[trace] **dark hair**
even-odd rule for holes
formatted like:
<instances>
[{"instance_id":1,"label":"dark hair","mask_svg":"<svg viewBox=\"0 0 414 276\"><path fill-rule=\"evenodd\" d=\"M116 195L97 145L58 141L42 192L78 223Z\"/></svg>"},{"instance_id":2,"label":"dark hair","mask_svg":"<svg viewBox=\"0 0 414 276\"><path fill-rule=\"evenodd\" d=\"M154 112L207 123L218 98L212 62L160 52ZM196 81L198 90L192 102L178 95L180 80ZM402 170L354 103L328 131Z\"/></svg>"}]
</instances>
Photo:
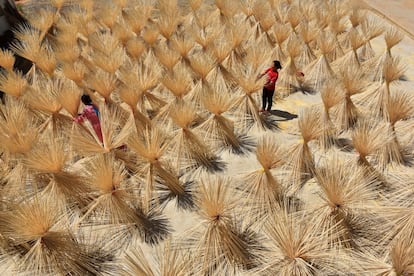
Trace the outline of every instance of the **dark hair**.
<instances>
[{"instance_id":1,"label":"dark hair","mask_svg":"<svg viewBox=\"0 0 414 276\"><path fill-rule=\"evenodd\" d=\"M282 67L280 63L280 61L276 60L274 60L273 63L274 63L274 67L276 67L278 69L282 69Z\"/></svg>"},{"instance_id":2,"label":"dark hair","mask_svg":"<svg viewBox=\"0 0 414 276\"><path fill-rule=\"evenodd\" d=\"M92 105L92 100L90 96L86 94L85 94L81 96L81 101L86 105Z\"/></svg>"}]
</instances>

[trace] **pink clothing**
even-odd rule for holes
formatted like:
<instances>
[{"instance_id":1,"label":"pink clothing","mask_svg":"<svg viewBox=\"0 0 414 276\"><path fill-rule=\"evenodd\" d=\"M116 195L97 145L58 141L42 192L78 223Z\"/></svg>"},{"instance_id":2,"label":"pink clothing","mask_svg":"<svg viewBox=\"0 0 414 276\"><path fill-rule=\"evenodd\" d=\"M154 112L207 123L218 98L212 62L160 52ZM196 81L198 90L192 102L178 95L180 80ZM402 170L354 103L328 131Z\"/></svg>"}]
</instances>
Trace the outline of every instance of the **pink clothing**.
<instances>
[{"instance_id":1,"label":"pink clothing","mask_svg":"<svg viewBox=\"0 0 414 276\"><path fill-rule=\"evenodd\" d=\"M103 139L101 127L99 118L97 114L93 105L86 105L81 115L78 116L75 120L76 122L81 123L86 119L90 122L96 134L101 142L103 142Z\"/></svg>"},{"instance_id":2,"label":"pink clothing","mask_svg":"<svg viewBox=\"0 0 414 276\"><path fill-rule=\"evenodd\" d=\"M265 72L265 73L267 76L266 84L264 86L266 89L274 91L273 90L275 89L275 85L278 78L278 73L277 71L273 71L273 68L268 68Z\"/></svg>"}]
</instances>

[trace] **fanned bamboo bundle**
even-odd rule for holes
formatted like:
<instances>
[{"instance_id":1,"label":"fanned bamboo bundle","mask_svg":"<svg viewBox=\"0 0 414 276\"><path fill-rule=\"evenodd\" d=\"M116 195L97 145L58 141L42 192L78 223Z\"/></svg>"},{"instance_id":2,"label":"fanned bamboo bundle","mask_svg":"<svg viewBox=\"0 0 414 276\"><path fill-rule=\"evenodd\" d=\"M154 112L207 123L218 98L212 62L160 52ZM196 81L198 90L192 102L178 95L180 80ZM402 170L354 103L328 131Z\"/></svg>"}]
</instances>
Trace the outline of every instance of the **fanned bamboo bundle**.
<instances>
[{"instance_id":1,"label":"fanned bamboo bundle","mask_svg":"<svg viewBox=\"0 0 414 276\"><path fill-rule=\"evenodd\" d=\"M168 223L165 218L159 217L156 212L156 208L149 208L140 202L140 200L136 193L137 186L132 186L126 177L126 172L122 163L114 160L113 154L101 154L91 158L87 163L85 169L89 169L83 173L87 180L86 184L91 187L91 200L81 217L77 220L75 226L79 227L86 224L99 225L110 228L113 225L124 225L125 229L122 227L117 227L114 231L113 235L117 238L119 242L118 246L124 246L132 236L137 235L144 241L152 244L164 239L169 233Z\"/></svg>"},{"instance_id":2,"label":"fanned bamboo bundle","mask_svg":"<svg viewBox=\"0 0 414 276\"><path fill-rule=\"evenodd\" d=\"M297 61L300 55L304 48L301 42L295 36L291 36L291 37L287 43L287 61L284 65L280 72L280 78L278 77L276 88L277 96L281 98L286 97L293 93L306 90L305 85L302 81L303 76L298 72L301 72Z\"/></svg>"},{"instance_id":3,"label":"fanned bamboo bundle","mask_svg":"<svg viewBox=\"0 0 414 276\"><path fill-rule=\"evenodd\" d=\"M211 172L223 170L225 165L215 153L210 150L210 145L202 141L202 136L198 135L193 129L193 125L197 115L194 107L187 103L184 103L175 105L173 110L171 110L170 115L176 126L170 146L177 168L183 168L186 170L201 167L206 170Z\"/></svg>"},{"instance_id":4,"label":"fanned bamboo bundle","mask_svg":"<svg viewBox=\"0 0 414 276\"><path fill-rule=\"evenodd\" d=\"M395 60L399 59L391 54L391 49L397 45L403 38L403 35L398 30L394 28L390 28L389 30L385 31L384 38L386 47L382 55L380 55L372 61L368 62L367 61L366 70L372 70L372 66L375 68L373 76L373 80L376 80L381 82L385 81L385 73L384 71L389 64L390 60Z\"/></svg>"},{"instance_id":5,"label":"fanned bamboo bundle","mask_svg":"<svg viewBox=\"0 0 414 276\"><path fill-rule=\"evenodd\" d=\"M251 268L257 265L259 251L261 247L254 232L247 228L244 229L236 223L231 211L235 207L234 200L229 199L229 179L216 177L204 180L200 183L199 194L197 199L197 203L199 210L199 215L202 220L201 224L197 225L190 231L193 233L200 233L200 235L191 239L192 246L198 260L199 267L197 273L207 274L222 273L227 270L234 271Z\"/></svg>"},{"instance_id":6,"label":"fanned bamboo bundle","mask_svg":"<svg viewBox=\"0 0 414 276\"><path fill-rule=\"evenodd\" d=\"M321 124L320 115L320 111L315 107L308 107L300 110L298 125L301 139L292 145L286 154L291 157L288 162L288 166L290 169L290 179L292 187L290 187L293 192L297 192L305 181L313 177L315 170L315 162L309 143L313 140L317 140L323 132L323 128Z\"/></svg>"},{"instance_id":7,"label":"fanned bamboo bundle","mask_svg":"<svg viewBox=\"0 0 414 276\"><path fill-rule=\"evenodd\" d=\"M353 127L358 120L361 114L357 107L352 100L352 96L363 92L366 88L368 82L364 80L362 72L356 73L354 71L354 66L349 68L344 68L341 72L340 77L343 89L343 96L341 101L334 110L335 118L340 129L345 131Z\"/></svg>"},{"instance_id":8,"label":"fanned bamboo bundle","mask_svg":"<svg viewBox=\"0 0 414 276\"><path fill-rule=\"evenodd\" d=\"M64 271L77 274L94 273L98 273L93 257L86 254L85 246L77 242L73 233L70 231L69 226L62 209L55 206L52 200L40 200L36 198L22 204L8 206L9 210L2 213L0 221L0 231L8 244L9 248L9 254L13 254L16 259L15 267L13 267L14 273L28 273L34 275L41 275L57 273L60 271ZM65 254L63 256L60 250L64 250Z\"/></svg>"},{"instance_id":9,"label":"fanned bamboo bundle","mask_svg":"<svg viewBox=\"0 0 414 276\"><path fill-rule=\"evenodd\" d=\"M399 140L397 134L395 130L395 125L398 121L403 120L410 118L414 115L414 99L411 94L401 91L396 91L391 94L387 104L388 122L390 126L387 130L391 131L390 135L394 138L392 140L379 150L378 162L381 168L383 169L392 163L401 165L410 164L412 161L412 154L400 145Z\"/></svg>"},{"instance_id":10,"label":"fanned bamboo bundle","mask_svg":"<svg viewBox=\"0 0 414 276\"><path fill-rule=\"evenodd\" d=\"M314 90L319 91L323 84L326 80L334 78L335 74L332 68L330 61L327 56L335 47L335 42L332 33L326 32L320 35L317 43L319 48L319 56L313 63L309 64L305 70L309 73L306 74L306 80L312 83Z\"/></svg>"},{"instance_id":11,"label":"fanned bamboo bundle","mask_svg":"<svg viewBox=\"0 0 414 276\"><path fill-rule=\"evenodd\" d=\"M10 154L19 154L28 152L32 148L41 128L41 121L34 117L32 112L30 112L25 104L12 98L7 98L7 105L1 107L0 128L1 126L1 150L6 156ZM7 158L3 159L7 161Z\"/></svg>"},{"instance_id":12,"label":"fanned bamboo bundle","mask_svg":"<svg viewBox=\"0 0 414 276\"><path fill-rule=\"evenodd\" d=\"M275 24L272 28L274 38L277 44L274 46L276 46L274 51L275 53L275 58L282 61L286 59L286 55L285 50L284 43L289 37L291 32L291 28L286 24L285 25L279 24Z\"/></svg>"},{"instance_id":13,"label":"fanned bamboo bundle","mask_svg":"<svg viewBox=\"0 0 414 276\"><path fill-rule=\"evenodd\" d=\"M359 34L357 30L355 30L355 29L350 31L348 35L349 37L350 48L347 53L346 53L341 57L337 58L332 64L333 69L334 68L341 67L341 68L352 67L361 67L361 59L358 54L358 50L364 45L366 44L366 42L364 38ZM335 69L333 70L336 71Z\"/></svg>"},{"instance_id":14,"label":"fanned bamboo bundle","mask_svg":"<svg viewBox=\"0 0 414 276\"><path fill-rule=\"evenodd\" d=\"M157 21L158 28L162 36L168 41L170 40L181 20L180 11L178 5L177 0L172 1L160 0L158 3L157 8L159 12L159 17Z\"/></svg>"},{"instance_id":15,"label":"fanned bamboo bundle","mask_svg":"<svg viewBox=\"0 0 414 276\"><path fill-rule=\"evenodd\" d=\"M0 90L6 93L15 97L19 97L22 96L28 86L28 82L26 78L20 72L16 72L12 70L8 70L6 71L2 71L0 74ZM4 65L7 66L9 65Z\"/></svg>"},{"instance_id":16,"label":"fanned bamboo bundle","mask_svg":"<svg viewBox=\"0 0 414 276\"><path fill-rule=\"evenodd\" d=\"M235 127L235 123L226 115L232 106L233 99L230 94L224 80L221 82L217 81L208 93L205 93L202 98L202 103L209 113L208 118L197 127L197 129L202 131L202 135L209 140L213 147L218 150L228 150L236 154L244 154L251 151L253 142L247 135L239 131L236 132Z\"/></svg>"},{"instance_id":17,"label":"fanned bamboo bundle","mask_svg":"<svg viewBox=\"0 0 414 276\"><path fill-rule=\"evenodd\" d=\"M352 31L346 32L347 28L347 21L346 23L347 18L343 15L336 12L331 14L333 18L328 28L332 33L334 38L335 44L335 49L331 52L328 54L329 60L333 61L338 59L342 57L346 51L347 50L343 48L342 42L341 44L342 37L341 39L341 34L345 33L347 34L351 32Z\"/></svg>"},{"instance_id":18,"label":"fanned bamboo bundle","mask_svg":"<svg viewBox=\"0 0 414 276\"><path fill-rule=\"evenodd\" d=\"M359 251L369 248L374 250L376 246L382 246L376 242L384 235L374 227L379 223L383 223L385 219L380 217L376 212L375 204L378 200L375 190L378 184L373 174L368 174L353 160L345 159L334 153L326 158L321 166L316 169L315 177L322 190L321 198L323 203L319 208L315 209L314 215L316 219L321 221L321 227L332 228L336 228L335 233L342 233L336 237L339 240L331 240L334 244L338 243L346 247L355 249ZM359 229L365 229L361 232Z\"/></svg>"},{"instance_id":19,"label":"fanned bamboo bundle","mask_svg":"<svg viewBox=\"0 0 414 276\"><path fill-rule=\"evenodd\" d=\"M362 34L367 40L365 44L361 47L359 55L362 61L368 61L375 56L375 52L372 47L371 40L372 40L384 33L384 27L381 21L376 18L371 17L367 17L362 21L361 28Z\"/></svg>"},{"instance_id":20,"label":"fanned bamboo bundle","mask_svg":"<svg viewBox=\"0 0 414 276\"><path fill-rule=\"evenodd\" d=\"M413 273L414 262L406 256L410 256L414 253L413 240L413 235L412 231L408 233L403 237L399 239L394 242L384 250L386 252L380 256L367 252L363 252L366 254L360 254L362 259L361 264L365 268L377 274L387 274L398 273L403 275L408 273L408 275Z\"/></svg>"},{"instance_id":21,"label":"fanned bamboo bundle","mask_svg":"<svg viewBox=\"0 0 414 276\"><path fill-rule=\"evenodd\" d=\"M158 201L158 197L160 197L159 204L176 197L178 207L189 208L193 207L191 192L189 189L190 182L184 183L179 179L179 177L172 167L170 167L168 158L165 155L168 146L166 135L157 129L147 129L141 140L138 136L131 136L128 142L128 146L139 155L136 161L135 168L137 177L142 179L145 184L143 188L144 199L146 208L148 209L154 201ZM156 195L161 193L161 191L167 189L168 190L163 197ZM165 188L162 189L158 186L162 186Z\"/></svg>"},{"instance_id":22,"label":"fanned bamboo bundle","mask_svg":"<svg viewBox=\"0 0 414 276\"><path fill-rule=\"evenodd\" d=\"M265 252L264 261L256 272L261 275L309 275L323 273L335 274L341 271L351 271L351 261L346 259L344 252L340 248L338 244L330 244L329 239L333 234L334 238L342 233L333 229L320 230L320 222L308 219L305 215L295 214L290 214L284 211L273 214L266 223L265 228L265 232L270 242L269 249Z\"/></svg>"},{"instance_id":23,"label":"fanned bamboo bundle","mask_svg":"<svg viewBox=\"0 0 414 276\"><path fill-rule=\"evenodd\" d=\"M0 66L7 70L8 71L12 71L15 62L15 58L13 52L9 50L5 49L1 49L0 54Z\"/></svg>"},{"instance_id":24,"label":"fanned bamboo bundle","mask_svg":"<svg viewBox=\"0 0 414 276\"><path fill-rule=\"evenodd\" d=\"M313 25L315 24L301 24L298 31L300 36L304 43L304 48L301 53L298 59L298 65L302 68L306 66L314 60L316 59L316 55L314 51L315 51L313 46L312 48L312 42L313 44L318 34L318 29Z\"/></svg>"},{"instance_id":25,"label":"fanned bamboo bundle","mask_svg":"<svg viewBox=\"0 0 414 276\"><path fill-rule=\"evenodd\" d=\"M403 29L386 24L383 16L362 1L224 0L207 1L193 0L111 0L99 1L77 0L20 1L17 13L28 20L23 24L11 24L15 39L3 44L0 53L0 191L2 195L0 217L0 271L5 275L306 275L380 274L412 274L412 243L414 219L412 182L414 107L412 95L396 85L407 78L397 45L403 41ZM279 60L283 66L276 85L276 97L285 96L270 113L259 112L260 96L264 83L256 78L272 60ZM7 0L2 19L8 20L15 3ZM376 53L379 43L384 43L383 52ZM21 58L27 59L28 65L22 67Z\"/></svg>"},{"instance_id":26,"label":"fanned bamboo bundle","mask_svg":"<svg viewBox=\"0 0 414 276\"><path fill-rule=\"evenodd\" d=\"M274 25L276 20L275 19L269 4L267 1L255 1L257 2L253 4L252 11L256 21L258 24L256 28L257 28L257 35L268 32L273 25Z\"/></svg>"},{"instance_id":27,"label":"fanned bamboo bundle","mask_svg":"<svg viewBox=\"0 0 414 276\"><path fill-rule=\"evenodd\" d=\"M258 92L262 85L260 80L257 79L257 75L259 74L259 70L249 65L247 65L245 69L237 68L233 69L232 73L236 78L240 89L236 99L235 98L234 106L240 113L240 127L245 131L249 130L253 125L263 128L275 129L276 125L267 125L266 118L260 115L257 101L257 97L254 97L254 94Z\"/></svg>"},{"instance_id":28,"label":"fanned bamboo bundle","mask_svg":"<svg viewBox=\"0 0 414 276\"><path fill-rule=\"evenodd\" d=\"M399 82L404 73L406 69L406 65L402 63L401 58L395 57L387 56L381 66L381 81L376 85L375 89L368 93L363 94L358 97L358 101L365 105L370 111L373 116L378 116L382 118L386 119L388 118L387 109L387 105L389 101L390 94L393 88L393 85Z\"/></svg>"},{"instance_id":29,"label":"fanned bamboo bundle","mask_svg":"<svg viewBox=\"0 0 414 276\"><path fill-rule=\"evenodd\" d=\"M320 138L320 146L322 150L326 150L335 144L335 142L337 139L338 132L334 124L330 114L331 109L340 102L343 98L343 93L340 86L339 87L337 82L331 81L324 85L321 91L321 96L323 104L322 122L322 126L323 130Z\"/></svg>"},{"instance_id":30,"label":"fanned bamboo bundle","mask_svg":"<svg viewBox=\"0 0 414 276\"><path fill-rule=\"evenodd\" d=\"M368 174L373 173L380 182L383 187L387 185L386 181L383 176L382 172L375 168L375 164L371 157L375 156L379 149L385 145L391 142L393 138L391 131L385 131L389 126L386 122L382 121L376 121L372 119L365 119L358 122L353 130L351 135L352 139L352 143L354 147L358 154L358 162L361 166L365 168Z\"/></svg>"},{"instance_id":31,"label":"fanned bamboo bundle","mask_svg":"<svg viewBox=\"0 0 414 276\"><path fill-rule=\"evenodd\" d=\"M153 265L154 260L144 253L142 249L139 247L131 249L124 255L125 262L125 266L122 270L121 275L125 276L142 275L150 275L154 276L158 275L171 276L184 276L189 274L191 270L191 264L189 256L183 255L181 251L173 247L169 241L160 248L157 248L155 256L156 266Z\"/></svg>"},{"instance_id":32,"label":"fanned bamboo bundle","mask_svg":"<svg viewBox=\"0 0 414 276\"><path fill-rule=\"evenodd\" d=\"M262 137L258 142L256 149L256 157L261 166L259 169L247 174L243 178L243 191L246 196L246 200L248 208L248 212L252 212L252 216L267 217L269 213L284 207L283 205L286 187L285 188L280 178L279 180L274 174L274 170L280 168L285 163L286 153L282 146L278 145L274 137Z\"/></svg>"}]
</instances>

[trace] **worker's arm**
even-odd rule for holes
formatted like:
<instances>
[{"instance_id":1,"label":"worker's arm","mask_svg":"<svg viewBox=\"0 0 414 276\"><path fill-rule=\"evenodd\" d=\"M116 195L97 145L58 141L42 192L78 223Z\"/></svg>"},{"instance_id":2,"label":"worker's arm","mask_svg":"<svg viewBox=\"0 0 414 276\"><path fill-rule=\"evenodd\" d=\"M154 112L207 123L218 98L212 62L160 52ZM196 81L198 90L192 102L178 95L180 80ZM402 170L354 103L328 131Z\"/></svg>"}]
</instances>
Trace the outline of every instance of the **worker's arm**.
<instances>
[{"instance_id":1,"label":"worker's arm","mask_svg":"<svg viewBox=\"0 0 414 276\"><path fill-rule=\"evenodd\" d=\"M263 71L263 72L257 75L257 80L258 80L263 77L266 73L266 71Z\"/></svg>"}]
</instances>

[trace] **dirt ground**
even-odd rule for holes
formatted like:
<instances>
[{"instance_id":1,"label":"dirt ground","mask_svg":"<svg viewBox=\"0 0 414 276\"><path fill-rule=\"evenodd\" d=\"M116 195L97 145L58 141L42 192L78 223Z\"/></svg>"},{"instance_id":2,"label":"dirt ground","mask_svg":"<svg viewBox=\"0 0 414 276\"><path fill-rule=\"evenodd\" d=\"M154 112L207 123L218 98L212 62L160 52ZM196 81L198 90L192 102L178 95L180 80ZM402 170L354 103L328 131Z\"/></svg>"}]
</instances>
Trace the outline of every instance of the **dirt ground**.
<instances>
[{"instance_id":1,"label":"dirt ground","mask_svg":"<svg viewBox=\"0 0 414 276\"><path fill-rule=\"evenodd\" d=\"M414 0L391 0L387 1L381 0L364 0L367 4L381 12L385 15L399 24L405 29L414 35L414 17L412 16L414 11Z\"/></svg>"}]
</instances>

